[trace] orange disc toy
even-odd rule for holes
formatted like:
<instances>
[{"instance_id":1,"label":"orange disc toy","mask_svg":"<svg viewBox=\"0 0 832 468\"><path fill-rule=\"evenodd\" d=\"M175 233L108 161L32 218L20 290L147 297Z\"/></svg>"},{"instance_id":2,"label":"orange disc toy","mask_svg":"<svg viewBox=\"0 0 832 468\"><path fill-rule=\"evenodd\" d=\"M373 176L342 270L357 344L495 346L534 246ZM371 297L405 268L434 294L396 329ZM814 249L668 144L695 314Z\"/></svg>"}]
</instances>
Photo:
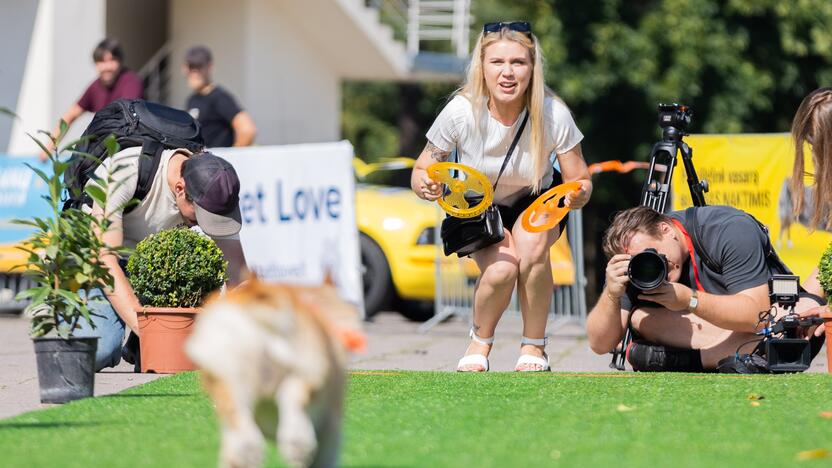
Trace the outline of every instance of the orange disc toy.
<instances>
[{"instance_id":1,"label":"orange disc toy","mask_svg":"<svg viewBox=\"0 0 832 468\"><path fill-rule=\"evenodd\" d=\"M554 187L545 192L540 196L522 213L521 220L523 228L529 232L538 233L554 228L569 212L569 207L558 207L560 201L569 194L580 189L582 185L578 182L569 182ZM543 213L549 214L549 218L545 223L538 225L534 224Z\"/></svg>"}]
</instances>

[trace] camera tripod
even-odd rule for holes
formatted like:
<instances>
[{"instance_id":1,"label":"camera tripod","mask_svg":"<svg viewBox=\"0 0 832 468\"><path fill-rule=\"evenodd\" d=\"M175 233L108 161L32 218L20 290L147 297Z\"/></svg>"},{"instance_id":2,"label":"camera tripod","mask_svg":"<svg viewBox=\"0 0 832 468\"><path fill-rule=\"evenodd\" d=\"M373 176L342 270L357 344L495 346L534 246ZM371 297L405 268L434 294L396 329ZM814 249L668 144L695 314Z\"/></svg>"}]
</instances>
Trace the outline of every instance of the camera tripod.
<instances>
[{"instance_id":1,"label":"camera tripod","mask_svg":"<svg viewBox=\"0 0 832 468\"><path fill-rule=\"evenodd\" d=\"M694 206L705 206L704 193L708 191L708 182L699 180L692 162L693 151L691 147L681 139L687 134L682 130L672 126L663 127L663 138L654 145L651 154L647 177L642 189L641 206L647 206L661 213L667 212L667 203L674 169L678 162L677 155L681 154L687 177L687 181Z\"/></svg>"},{"instance_id":2,"label":"camera tripod","mask_svg":"<svg viewBox=\"0 0 832 468\"><path fill-rule=\"evenodd\" d=\"M642 188L641 206L649 207L661 213L669 211L667 205L674 170L678 162L677 156L681 153L692 201L694 206L706 206L704 195L708 190L708 181L698 179L692 160L694 150L682 139L688 133L684 132L692 117L692 111L686 106L675 104L668 105L658 104L659 123L662 128L662 139L655 143L651 152L648 173ZM620 347L613 350L610 367L620 370L625 370L627 348L632 340L632 329L629 316L628 322Z\"/></svg>"}]
</instances>

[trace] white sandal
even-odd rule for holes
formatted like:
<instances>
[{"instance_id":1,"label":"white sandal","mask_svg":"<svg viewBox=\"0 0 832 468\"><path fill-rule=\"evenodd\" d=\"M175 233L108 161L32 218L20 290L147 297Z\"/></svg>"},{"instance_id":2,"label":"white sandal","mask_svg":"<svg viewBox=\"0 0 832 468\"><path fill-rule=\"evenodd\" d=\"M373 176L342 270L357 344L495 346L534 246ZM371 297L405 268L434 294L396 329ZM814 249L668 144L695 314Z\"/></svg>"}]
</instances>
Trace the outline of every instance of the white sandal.
<instances>
[{"instance_id":1,"label":"white sandal","mask_svg":"<svg viewBox=\"0 0 832 468\"><path fill-rule=\"evenodd\" d=\"M457 367L457 372L484 372L489 370L489 362L487 356L480 354L471 354L462 357L459 361ZM476 342L483 345L492 345L494 341L494 337L486 338L482 338L476 335L473 328L470 328L469 335L472 341ZM471 370L461 369L466 366L480 366L484 370Z\"/></svg>"},{"instance_id":2,"label":"white sandal","mask_svg":"<svg viewBox=\"0 0 832 468\"><path fill-rule=\"evenodd\" d=\"M542 372L551 370L548 354L544 352L543 357L526 354L521 354L515 366L515 372ZM521 342L521 348L523 345L546 346L548 341L548 336L541 339L534 339L523 336ZM534 365L541 366L541 370L520 370L519 367L523 365Z\"/></svg>"}]
</instances>

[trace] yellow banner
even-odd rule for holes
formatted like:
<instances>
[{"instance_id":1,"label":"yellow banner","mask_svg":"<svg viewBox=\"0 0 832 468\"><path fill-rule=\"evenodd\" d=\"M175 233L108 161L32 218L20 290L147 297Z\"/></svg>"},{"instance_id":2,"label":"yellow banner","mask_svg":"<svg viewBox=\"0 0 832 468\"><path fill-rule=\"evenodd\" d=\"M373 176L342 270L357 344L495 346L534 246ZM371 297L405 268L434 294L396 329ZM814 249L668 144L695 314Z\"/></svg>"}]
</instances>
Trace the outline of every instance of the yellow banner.
<instances>
[{"instance_id":1,"label":"yellow banner","mask_svg":"<svg viewBox=\"0 0 832 468\"><path fill-rule=\"evenodd\" d=\"M692 135L684 139L693 150L693 164L699 178L709 181L710 191L704 195L707 205L729 205L749 213L768 226L773 245L784 262L803 280L817 267L820 256L832 239L832 234L819 229L812 232L792 216L791 195L786 182L791 175L794 155L793 143L789 134L744 134L740 135ZM672 182L674 210L693 206L680 153ZM806 157L806 171L812 172L811 157Z\"/></svg>"}]
</instances>

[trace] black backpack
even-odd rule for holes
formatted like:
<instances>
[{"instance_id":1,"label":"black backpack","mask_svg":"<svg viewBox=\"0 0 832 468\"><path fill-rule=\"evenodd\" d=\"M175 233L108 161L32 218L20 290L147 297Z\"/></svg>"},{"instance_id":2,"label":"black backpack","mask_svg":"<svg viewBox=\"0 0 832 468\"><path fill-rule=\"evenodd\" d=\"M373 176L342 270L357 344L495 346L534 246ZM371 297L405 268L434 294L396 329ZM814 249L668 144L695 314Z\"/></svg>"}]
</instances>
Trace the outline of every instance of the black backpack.
<instances>
[{"instance_id":1,"label":"black backpack","mask_svg":"<svg viewBox=\"0 0 832 468\"><path fill-rule=\"evenodd\" d=\"M142 201L149 191L158 168L163 150L183 148L195 152L202 151L204 143L198 122L186 112L159 104L142 100L131 100L121 99L112 102L97 112L81 138L82 142L77 145L75 152L83 154L73 154L64 175L64 181L67 193L64 208L79 208L84 205L92 205L92 199L85 193L84 188L90 177L102 162L108 157L105 142L106 136L113 135L120 146L120 150L132 147L142 147L139 163L139 177L134 198ZM128 212L137 205L133 205L124 211Z\"/></svg>"}]
</instances>

